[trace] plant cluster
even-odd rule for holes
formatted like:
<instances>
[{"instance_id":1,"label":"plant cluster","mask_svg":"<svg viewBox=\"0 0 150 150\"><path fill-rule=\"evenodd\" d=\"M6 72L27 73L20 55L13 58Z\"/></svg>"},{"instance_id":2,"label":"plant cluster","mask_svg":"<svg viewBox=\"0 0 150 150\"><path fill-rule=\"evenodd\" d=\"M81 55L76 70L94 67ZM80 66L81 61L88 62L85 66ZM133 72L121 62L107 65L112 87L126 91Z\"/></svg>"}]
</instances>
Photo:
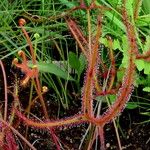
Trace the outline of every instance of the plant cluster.
<instances>
[{"instance_id":1,"label":"plant cluster","mask_svg":"<svg viewBox=\"0 0 150 150\"><path fill-rule=\"evenodd\" d=\"M5 101L4 114L1 113L0 121L1 123L1 132L0 145L2 149L10 149L17 150L17 145L15 139L14 133L20 137L31 149L36 149L15 129L14 122L16 122L16 117L19 119L18 124L22 122L28 126L45 130L50 133L55 144L57 149L61 149L61 145L57 136L55 132L55 128L63 126L69 127L73 125L76 125L84 123L89 124L95 127L95 131L94 134L90 140L90 143L87 149L91 149L96 137L99 137L100 141L99 142L101 146L100 149L102 150L106 149L105 145L105 141L104 130L105 125L117 117L123 110L131 95L133 91L136 78L136 60L143 60L149 63L150 61L150 48L141 54L138 49L135 28L128 15L128 12L126 6L126 0L123 0L123 5L121 10L123 22L126 29L127 40L128 42L126 56L127 54L127 62L123 77L121 83L116 83L117 69L115 56L113 50L113 40L108 34L106 37L108 45L108 49L109 67L105 64L100 51L99 46L101 42L103 22L103 14L105 11L111 9L104 6L97 5L95 0L94 0L87 6L84 1L80 0L79 6L72 8L69 12L69 14L75 11L82 10L86 13L87 17L87 33L85 34L79 26L77 22L73 19L67 13L64 15L67 25L83 54L85 58L87 63L84 80L82 91L81 102L82 105L81 112L73 116L66 118L59 119L52 121L48 113L48 109L43 98L43 95L47 90L46 86L42 88L39 78L40 69L38 68L38 64L36 56L36 52L33 48L31 40L24 26L26 22L23 18L19 20L19 26L23 32L29 46L31 56L32 66L29 65L29 60L27 60L27 56L24 51L20 50L18 54L22 61L21 64L16 57L12 62L12 64L21 70L25 75L24 79L20 83L21 86L25 86L31 79L31 85L34 85L37 95L37 97L31 100L27 109L23 110L20 104L18 92L18 85L14 86L14 90L12 93L14 99L12 108L9 119L7 120L8 115L7 110L7 92L8 94L7 85L7 81L5 71L1 61L1 67L3 71L5 87ZM99 109L95 107L95 103L97 103L96 97L103 97L111 94L116 94L116 99L113 104L112 103L106 111L101 114ZM31 108L34 109L34 105L37 100L39 100L42 106L42 110L44 115L45 120L39 121L32 119L29 116ZM94 11L96 14L96 24L92 22L91 15ZM135 18L137 16L135 11Z\"/></svg>"}]
</instances>

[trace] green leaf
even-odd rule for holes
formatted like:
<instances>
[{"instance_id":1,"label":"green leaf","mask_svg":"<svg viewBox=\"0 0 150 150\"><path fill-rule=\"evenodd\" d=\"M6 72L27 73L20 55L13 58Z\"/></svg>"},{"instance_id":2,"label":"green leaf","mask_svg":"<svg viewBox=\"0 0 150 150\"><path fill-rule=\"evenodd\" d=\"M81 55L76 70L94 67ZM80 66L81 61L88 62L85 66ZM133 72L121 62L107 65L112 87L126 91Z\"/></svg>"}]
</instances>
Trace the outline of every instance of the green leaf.
<instances>
[{"instance_id":1,"label":"green leaf","mask_svg":"<svg viewBox=\"0 0 150 150\"><path fill-rule=\"evenodd\" d=\"M113 44L113 48L114 50L119 49L121 52L122 50L122 49L120 45L120 43L118 39L114 39ZM101 37L100 39L100 43L105 45L105 47L108 47L108 42L107 38L105 38Z\"/></svg>"},{"instance_id":2,"label":"green leaf","mask_svg":"<svg viewBox=\"0 0 150 150\"><path fill-rule=\"evenodd\" d=\"M144 62L145 65L144 70L144 74L148 74L146 75L150 74L150 63L148 62Z\"/></svg>"},{"instance_id":3,"label":"green leaf","mask_svg":"<svg viewBox=\"0 0 150 150\"><path fill-rule=\"evenodd\" d=\"M150 74L145 77L139 75L137 78L137 80L136 80L139 85L149 86L148 87L150 86Z\"/></svg>"},{"instance_id":4,"label":"green leaf","mask_svg":"<svg viewBox=\"0 0 150 150\"><path fill-rule=\"evenodd\" d=\"M37 62L37 65L40 72L49 73L53 74L57 76L66 80L73 80L71 81L75 80L69 75L69 73L64 71L59 67L55 64L51 63L39 62ZM30 62L27 64L30 65L28 66L32 68L33 66L34 65Z\"/></svg>"},{"instance_id":5,"label":"green leaf","mask_svg":"<svg viewBox=\"0 0 150 150\"><path fill-rule=\"evenodd\" d=\"M61 4L63 4L67 6L69 8L75 7L76 6L75 3L71 2L67 0L59 0Z\"/></svg>"},{"instance_id":6,"label":"green leaf","mask_svg":"<svg viewBox=\"0 0 150 150\"><path fill-rule=\"evenodd\" d=\"M150 116L150 112L141 112L140 114L148 116ZM150 121L150 120L149 119L149 121Z\"/></svg>"},{"instance_id":7,"label":"green leaf","mask_svg":"<svg viewBox=\"0 0 150 150\"><path fill-rule=\"evenodd\" d=\"M72 68L77 70L78 72L80 65L80 63L78 58L76 54L72 52L69 52L69 56L68 54L69 59L69 63L71 67Z\"/></svg>"},{"instance_id":8,"label":"green leaf","mask_svg":"<svg viewBox=\"0 0 150 150\"><path fill-rule=\"evenodd\" d=\"M110 0L106 0L115 8L117 5L121 5L122 4L121 0L112 0L114 1Z\"/></svg>"},{"instance_id":9,"label":"green leaf","mask_svg":"<svg viewBox=\"0 0 150 150\"><path fill-rule=\"evenodd\" d=\"M105 16L106 16L111 20L112 20L114 24L118 26L118 29L119 27L122 31L126 32L125 26L122 22L122 21L119 20L118 17L114 16L114 13L109 12L111 11L107 11L105 12Z\"/></svg>"},{"instance_id":10,"label":"green leaf","mask_svg":"<svg viewBox=\"0 0 150 150\"><path fill-rule=\"evenodd\" d=\"M118 81L122 81L123 75L124 77L125 69L126 68L120 67L118 70L120 71L117 71L117 79Z\"/></svg>"},{"instance_id":11,"label":"green leaf","mask_svg":"<svg viewBox=\"0 0 150 150\"><path fill-rule=\"evenodd\" d=\"M141 71L144 69L144 74L150 74L150 63L143 60L136 60L135 63L138 70ZM150 35L146 36L146 40L143 51L143 54L149 50L150 46L150 36L148 36Z\"/></svg>"},{"instance_id":12,"label":"green leaf","mask_svg":"<svg viewBox=\"0 0 150 150\"><path fill-rule=\"evenodd\" d=\"M150 74L150 63L143 60L136 60L135 63L138 70L141 71L144 69L144 74L148 74L146 75Z\"/></svg>"},{"instance_id":13,"label":"green leaf","mask_svg":"<svg viewBox=\"0 0 150 150\"><path fill-rule=\"evenodd\" d=\"M138 107L138 104L135 102L128 102L126 108L130 109L134 109ZM116 99L116 95L110 95L108 96L112 104L113 103L114 103Z\"/></svg>"},{"instance_id":14,"label":"green leaf","mask_svg":"<svg viewBox=\"0 0 150 150\"><path fill-rule=\"evenodd\" d=\"M114 103L116 99L116 95L108 95L109 99L111 103Z\"/></svg>"},{"instance_id":15,"label":"green leaf","mask_svg":"<svg viewBox=\"0 0 150 150\"><path fill-rule=\"evenodd\" d=\"M79 70L78 71L79 75L82 73L85 68L87 63L86 60L85 56L81 53L79 58L80 64Z\"/></svg>"},{"instance_id":16,"label":"green leaf","mask_svg":"<svg viewBox=\"0 0 150 150\"><path fill-rule=\"evenodd\" d=\"M144 15L137 18L136 22L136 26L140 27L145 26L149 26L150 22L150 14L148 15Z\"/></svg>"},{"instance_id":17,"label":"green leaf","mask_svg":"<svg viewBox=\"0 0 150 150\"><path fill-rule=\"evenodd\" d=\"M148 36L150 35L146 36L146 42L144 46L144 52L148 51L150 48L150 36ZM150 17L150 16L149 15L149 17Z\"/></svg>"},{"instance_id":18,"label":"green leaf","mask_svg":"<svg viewBox=\"0 0 150 150\"><path fill-rule=\"evenodd\" d=\"M135 63L138 70L141 71L143 70L145 66L145 62L142 60L136 60Z\"/></svg>"},{"instance_id":19,"label":"green leaf","mask_svg":"<svg viewBox=\"0 0 150 150\"><path fill-rule=\"evenodd\" d=\"M121 50L121 48L120 43L118 39L115 39L113 42L113 48L114 50L118 49Z\"/></svg>"},{"instance_id":20,"label":"green leaf","mask_svg":"<svg viewBox=\"0 0 150 150\"><path fill-rule=\"evenodd\" d=\"M143 5L144 11L146 14L150 14L150 5L149 0L143 0Z\"/></svg>"},{"instance_id":21,"label":"green leaf","mask_svg":"<svg viewBox=\"0 0 150 150\"><path fill-rule=\"evenodd\" d=\"M123 36L122 39L122 46L124 48L120 50L123 52L122 66L125 68L127 67L128 61L128 41L127 36Z\"/></svg>"},{"instance_id":22,"label":"green leaf","mask_svg":"<svg viewBox=\"0 0 150 150\"><path fill-rule=\"evenodd\" d=\"M108 47L108 40L105 38L101 37L99 41L100 41L101 44L104 44L105 47Z\"/></svg>"},{"instance_id":23,"label":"green leaf","mask_svg":"<svg viewBox=\"0 0 150 150\"><path fill-rule=\"evenodd\" d=\"M150 92L150 87L147 87L143 88L143 91L148 92Z\"/></svg>"},{"instance_id":24,"label":"green leaf","mask_svg":"<svg viewBox=\"0 0 150 150\"><path fill-rule=\"evenodd\" d=\"M129 109L134 109L138 107L138 104L135 102L128 102L126 108Z\"/></svg>"}]
</instances>

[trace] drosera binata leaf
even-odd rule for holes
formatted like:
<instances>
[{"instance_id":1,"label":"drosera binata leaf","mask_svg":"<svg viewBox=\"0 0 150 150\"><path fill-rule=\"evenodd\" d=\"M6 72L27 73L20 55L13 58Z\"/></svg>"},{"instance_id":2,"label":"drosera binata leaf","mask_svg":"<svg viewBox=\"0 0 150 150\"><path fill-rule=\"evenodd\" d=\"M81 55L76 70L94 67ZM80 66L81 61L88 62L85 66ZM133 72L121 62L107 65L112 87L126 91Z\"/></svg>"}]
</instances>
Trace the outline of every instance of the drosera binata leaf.
<instances>
[{"instance_id":1,"label":"drosera binata leaf","mask_svg":"<svg viewBox=\"0 0 150 150\"><path fill-rule=\"evenodd\" d=\"M59 66L53 63L47 62L37 62L38 70L41 72L46 73L50 73L55 75L66 80L74 81L74 80L69 74L67 71L65 71L59 67L57 67ZM33 65L31 62L30 62L28 63L29 67L31 67L32 69Z\"/></svg>"}]
</instances>

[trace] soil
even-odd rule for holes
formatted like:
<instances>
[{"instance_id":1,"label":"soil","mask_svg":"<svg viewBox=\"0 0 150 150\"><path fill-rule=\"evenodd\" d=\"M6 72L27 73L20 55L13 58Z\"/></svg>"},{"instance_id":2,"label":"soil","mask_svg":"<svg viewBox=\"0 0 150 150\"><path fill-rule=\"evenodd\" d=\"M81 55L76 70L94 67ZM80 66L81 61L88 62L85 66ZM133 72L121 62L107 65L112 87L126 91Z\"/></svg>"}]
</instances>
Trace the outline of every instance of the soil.
<instances>
[{"instance_id":1,"label":"soil","mask_svg":"<svg viewBox=\"0 0 150 150\"><path fill-rule=\"evenodd\" d=\"M150 150L150 123L143 123L139 124L139 123L149 119L148 117L145 117L139 114L139 110L137 109L128 110L126 109L119 118L119 122L120 128L119 133L122 146L122 149L125 150ZM112 124L108 124L106 128L106 145L109 145L108 150L116 150L118 149L117 144L116 136L113 125Z\"/></svg>"},{"instance_id":2,"label":"soil","mask_svg":"<svg viewBox=\"0 0 150 150\"><path fill-rule=\"evenodd\" d=\"M123 150L150 150L150 122L146 123L140 123L142 122L150 119L149 117L140 114L139 108L135 109L131 110L125 109L119 117L119 121L118 128L121 142ZM78 150L78 147L85 132L87 127L87 123L80 125L73 125L68 127L56 128L55 131L60 140L63 145L65 150ZM55 145L53 143L49 134L46 130L32 128L28 128L29 132L28 140L32 143L34 143L34 146L39 150L43 149L44 150L52 150L56 149ZM105 139L107 150L119 150L117 142L116 135L113 125L113 123L110 123L105 126ZM81 105L80 100L76 100L74 103L70 103L70 105L69 110L60 110L61 114L60 113L60 117L64 118L65 117L71 116L77 113L81 110ZM52 109L49 109L49 114L52 118L50 119L54 120L57 118L57 114L58 106L57 102L54 98L52 101L52 95L48 94L44 96L47 100L47 106ZM29 96L29 90L27 86L26 88L22 89L21 90L19 96L21 100L22 106L23 106L28 103L26 103L27 96ZM40 110L41 108L40 104L37 102L34 109L33 108L32 113L42 119L44 119ZM13 84L14 80L14 76L10 70L10 67L9 67L5 65L7 69L7 74L9 87ZM1 103L3 103L3 98L4 94L3 87L3 79L1 75L0 78L0 93L2 93L0 97ZM25 125L21 123L18 127L19 132L23 135L25 134L25 129L26 129ZM11 104L12 100L12 96L9 96L9 103ZM22 145L25 145L22 143L21 141ZM19 75L22 76L22 74ZM19 144L18 140L17 141Z\"/></svg>"}]
</instances>

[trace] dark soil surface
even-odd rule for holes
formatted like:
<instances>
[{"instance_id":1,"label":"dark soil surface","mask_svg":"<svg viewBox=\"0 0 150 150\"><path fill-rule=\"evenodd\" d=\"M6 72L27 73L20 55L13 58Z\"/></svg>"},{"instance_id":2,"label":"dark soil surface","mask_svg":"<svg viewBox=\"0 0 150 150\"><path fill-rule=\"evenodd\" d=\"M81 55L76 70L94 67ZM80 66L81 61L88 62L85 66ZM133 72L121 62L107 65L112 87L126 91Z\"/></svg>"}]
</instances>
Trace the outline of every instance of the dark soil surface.
<instances>
[{"instance_id":1,"label":"dark soil surface","mask_svg":"<svg viewBox=\"0 0 150 150\"><path fill-rule=\"evenodd\" d=\"M133 109L135 110L125 110L122 114L119 119L119 123L120 127L119 133L122 146L122 149L127 150L150 150L150 123L145 123L137 124L139 123L149 119L148 117L143 117L143 116L139 114L139 110L137 109ZM108 144L109 147L108 150L112 150L112 149L116 150L118 149L117 144L116 136L113 125L112 124L108 124L106 128L106 145Z\"/></svg>"},{"instance_id":2,"label":"dark soil surface","mask_svg":"<svg viewBox=\"0 0 150 150\"><path fill-rule=\"evenodd\" d=\"M150 150L150 122L148 123L140 123L147 120L150 120L150 117L148 117L141 115L139 109L127 110L126 108L122 113L119 118L119 122L118 126L119 134L122 146L122 150ZM74 125L67 127L56 128L55 131L63 146L65 150L78 150L79 145L83 136L86 131L88 125L85 122L84 124ZM52 141L50 134L45 130L32 128L28 128L29 132L28 139L31 143L34 143L34 145L37 149L38 150L52 150L56 149L56 148ZM113 123L110 123L105 126L105 138L106 146L108 150L119 150L117 142L116 135L113 125ZM51 119L54 120L57 118L58 105L56 101L52 99L51 95L47 94L45 97L47 101L47 105L49 109L49 116L51 116ZM71 116L77 113L81 110L81 104L80 100L76 100L76 102L71 104L70 105L69 110L61 110L62 113L61 113L60 117L62 118L66 117ZM20 95L19 93L20 100L22 104L22 107L27 104L25 100L28 99L29 95L29 91L28 87L25 88L20 90ZM39 103L37 102L34 108L31 112L35 115L42 119L44 119L41 112L41 107ZM1 75L0 78L0 90L1 94L0 99L2 105L3 102L3 98L4 94L3 87L3 79ZM13 74L9 71L8 67L7 73L9 86L13 85L14 79ZM21 123L18 127L17 130L24 136L26 128L25 125ZM9 95L9 103L11 104L13 98ZM23 146L25 144L21 142ZM92 150L95 150L94 146ZM21 146L19 149L21 150ZM85 149L83 148L83 150L87 150ZM19 143L18 140L17 143Z\"/></svg>"}]
</instances>

